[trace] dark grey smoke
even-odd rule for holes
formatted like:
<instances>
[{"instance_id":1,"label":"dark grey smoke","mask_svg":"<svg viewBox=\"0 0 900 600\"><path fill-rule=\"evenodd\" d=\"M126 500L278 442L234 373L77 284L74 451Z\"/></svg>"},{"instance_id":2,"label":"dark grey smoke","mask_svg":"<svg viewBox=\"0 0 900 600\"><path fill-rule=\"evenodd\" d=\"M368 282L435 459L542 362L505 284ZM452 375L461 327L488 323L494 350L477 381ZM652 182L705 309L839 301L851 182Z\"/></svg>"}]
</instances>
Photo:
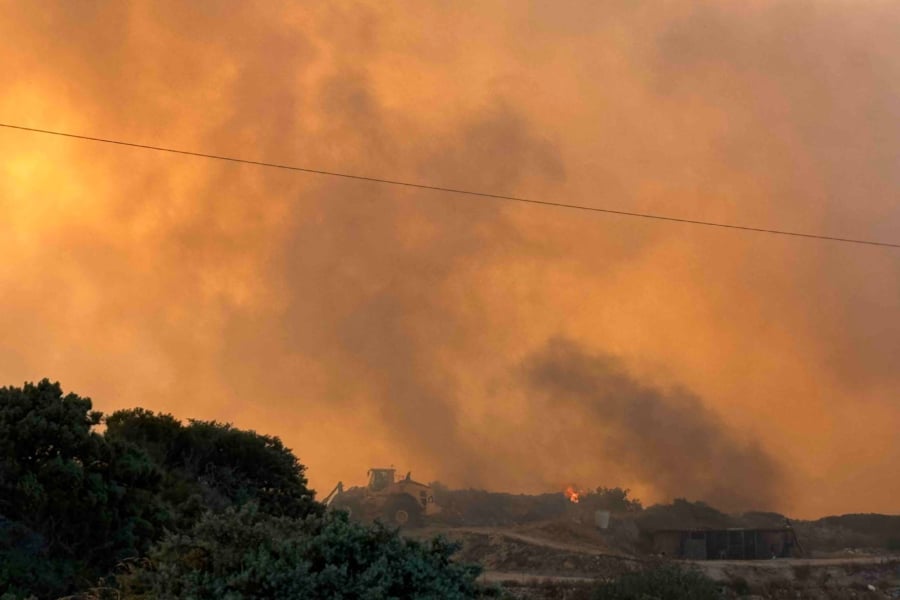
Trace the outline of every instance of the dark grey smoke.
<instances>
[{"instance_id":1,"label":"dark grey smoke","mask_svg":"<svg viewBox=\"0 0 900 600\"><path fill-rule=\"evenodd\" d=\"M685 497L707 501L715 506L732 510L770 507L777 504L782 472L780 465L757 444L743 441L731 430L692 393L682 389L665 390L639 381L628 373L618 359L610 355L591 352L569 339L555 338L524 362L524 373L528 386L560 412L578 410L593 428L593 444L580 443L606 460L619 461L635 480L647 483L667 497Z\"/></svg>"},{"instance_id":2,"label":"dark grey smoke","mask_svg":"<svg viewBox=\"0 0 900 600\"><path fill-rule=\"evenodd\" d=\"M479 449L460 423L460 409L468 399L461 397L448 352L471 336L471 318L481 313L474 291L466 287L467 271L484 258L526 244L510 226L500 203L464 197L439 197L418 191L400 194L394 189L326 180L312 193L297 198L303 209L296 212L274 277L280 277L286 308L274 331L263 336L271 347L244 357L247 348L261 337L258 328L250 326L230 332L248 336L233 343L234 353L225 362L240 362L252 372L263 371L275 345L283 355L325 356L348 386L363 385L367 407L374 408L389 435L401 441L405 454L391 458L402 464L429 465L447 482L488 485L489 477ZM551 179L564 176L557 150L516 113L499 104L461 120L455 133L431 142L420 141L419 169L427 181L449 182L470 181L481 189L513 189L530 172ZM354 99L354 104L335 114L334 119L349 131L376 131L383 122L381 108L362 82L332 82L329 95ZM231 385L286 385L281 381L262 381L239 373ZM373 439L360 435L359 447L374 446ZM335 410L357 410L354 406L336 401ZM311 222L306 211L316 211L321 220Z\"/></svg>"}]
</instances>

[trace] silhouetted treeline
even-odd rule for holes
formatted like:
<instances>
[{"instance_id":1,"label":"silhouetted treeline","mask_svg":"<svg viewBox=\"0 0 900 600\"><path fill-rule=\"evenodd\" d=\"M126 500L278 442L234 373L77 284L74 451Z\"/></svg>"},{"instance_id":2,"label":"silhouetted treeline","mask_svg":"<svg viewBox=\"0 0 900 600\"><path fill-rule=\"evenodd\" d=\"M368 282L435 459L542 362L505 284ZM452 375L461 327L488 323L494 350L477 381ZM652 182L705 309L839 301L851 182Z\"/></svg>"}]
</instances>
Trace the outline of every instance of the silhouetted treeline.
<instances>
[{"instance_id":1,"label":"silhouetted treeline","mask_svg":"<svg viewBox=\"0 0 900 600\"><path fill-rule=\"evenodd\" d=\"M63 393L59 384L44 380L37 384L0 388L0 598L53 598L90 590L93 597L146 598L255 598L392 596L466 598L476 595L477 568L449 562L455 547L437 539L426 543L410 541L379 525L366 526L348 522L345 514L326 512L307 485L304 467L279 439L215 422L189 421L186 425L171 416L140 409L120 411L106 417L93 409L90 399Z\"/></svg>"}]
</instances>

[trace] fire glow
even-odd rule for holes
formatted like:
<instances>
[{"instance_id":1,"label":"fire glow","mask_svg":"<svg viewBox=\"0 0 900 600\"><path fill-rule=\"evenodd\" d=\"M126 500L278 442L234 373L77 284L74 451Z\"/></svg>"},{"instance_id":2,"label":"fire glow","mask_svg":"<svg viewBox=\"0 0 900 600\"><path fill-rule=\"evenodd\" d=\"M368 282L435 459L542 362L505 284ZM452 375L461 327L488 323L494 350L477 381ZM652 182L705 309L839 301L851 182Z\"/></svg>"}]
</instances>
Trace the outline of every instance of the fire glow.
<instances>
[{"instance_id":1,"label":"fire glow","mask_svg":"<svg viewBox=\"0 0 900 600\"><path fill-rule=\"evenodd\" d=\"M566 497L570 502L574 503L578 503L579 501L580 492L572 485L568 485L564 493Z\"/></svg>"}]
</instances>

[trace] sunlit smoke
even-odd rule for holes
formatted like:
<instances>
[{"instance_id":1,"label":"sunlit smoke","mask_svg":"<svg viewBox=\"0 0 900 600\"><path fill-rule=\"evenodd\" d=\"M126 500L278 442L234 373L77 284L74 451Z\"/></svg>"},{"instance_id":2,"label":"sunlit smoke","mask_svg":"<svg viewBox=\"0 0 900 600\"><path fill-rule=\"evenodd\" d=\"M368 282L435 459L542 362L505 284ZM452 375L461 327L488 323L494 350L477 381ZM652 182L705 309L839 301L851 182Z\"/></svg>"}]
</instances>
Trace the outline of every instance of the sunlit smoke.
<instances>
[{"instance_id":1,"label":"sunlit smoke","mask_svg":"<svg viewBox=\"0 0 900 600\"><path fill-rule=\"evenodd\" d=\"M313 486L327 492L337 481L360 482L372 464L405 464L424 481L523 492L559 490L558 468L585 486L628 486L649 503L683 495L736 509L764 506L810 516L827 512L896 511L900 380L900 265L896 253L398 188L0 130L0 386L49 377L107 410L139 405L188 417L215 419L281 436L307 466ZM6 122L348 173L639 212L877 239L900 239L896 192L900 187L900 4L795 1L740 3L569 2L394 5L390 3L183 3L5 3L0 26L0 113Z\"/></svg>"}]
</instances>

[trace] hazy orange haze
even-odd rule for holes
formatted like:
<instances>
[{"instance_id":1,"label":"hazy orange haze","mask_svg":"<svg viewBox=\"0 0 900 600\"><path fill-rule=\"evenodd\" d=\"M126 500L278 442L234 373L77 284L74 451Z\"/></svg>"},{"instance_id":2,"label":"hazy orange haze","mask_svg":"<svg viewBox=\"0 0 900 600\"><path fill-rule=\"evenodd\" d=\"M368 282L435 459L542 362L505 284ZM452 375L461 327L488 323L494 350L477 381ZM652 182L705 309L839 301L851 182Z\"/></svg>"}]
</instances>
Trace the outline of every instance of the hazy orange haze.
<instances>
[{"instance_id":1,"label":"hazy orange haze","mask_svg":"<svg viewBox=\"0 0 900 600\"><path fill-rule=\"evenodd\" d=\"M215 419L281 436L299 456L320 493L338 481L360 482L369 466L393 464L423 480L515 491L556 490L568 483L629 486L648 502L679 496L706 499L730 509L771 508L806 517L839 512L900 512L900 252L585 213L347 181L0 129L0 385L51 377L106 411L138 405L188 418ZM900 7L893 1L795 1L742 3L699 2L263 3L218 2L0 3L0 122L372 176L674 216L897 242L900 238Z\"/></svg>"}]
</instances>

